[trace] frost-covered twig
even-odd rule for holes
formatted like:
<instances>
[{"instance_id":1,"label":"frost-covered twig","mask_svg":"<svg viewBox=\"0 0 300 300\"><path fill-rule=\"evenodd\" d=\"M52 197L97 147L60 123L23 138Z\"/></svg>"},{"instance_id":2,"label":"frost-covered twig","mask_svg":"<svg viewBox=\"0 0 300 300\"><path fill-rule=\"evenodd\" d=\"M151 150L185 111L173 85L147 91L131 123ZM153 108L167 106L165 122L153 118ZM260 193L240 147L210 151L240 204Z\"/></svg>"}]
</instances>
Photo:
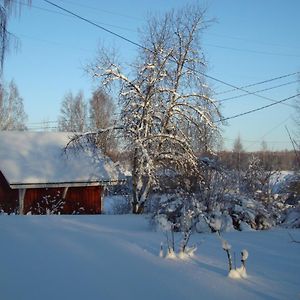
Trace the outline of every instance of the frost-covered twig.
<instances>
[{"instance_id":1,"label":"frost-covered twig","mask_svg":"<svg viewBox=\"0 0 300 300\"><path fill-rule=\"evenodd\" d=\"M238 279L247 278L246 265L245 263L249 255L247 250L245 249L241 251L241 260L242 264L241 267L233 269L230 270L228 276L233 279Z\"/></svg>"},{"instance_id":2,"label":"frost-covered twig","mask_svg":"<svg viewBox=\"0 0 300 300\"><path fill-rule=\"evenodd\" d=\"M230 252L231 246L226 240L222 240L222 247L225 252L226 252L228 260L229 271L233 270L232 269L232 257Z\"/></svg>"},{"instance_id":3,"label":"frost-covered twig","mask_svg":"<svg viewBox=\"0 0 300 300\"><path fill-rule=\"evenodd\" d=\"M247 250L245 249L241 251L241 258L242 266L245 270L246 268L246 267L245 263L248 258L249 255Z\"/></svg>"},{"instance_id":4,"label":"frost-covered twig","mask_svg":"<svg viewBox=\"0 0 300 300\"><path fill-rule=\"evenodd\" d=\"M74 133L72 137L71 136L64 150L65 150L66 153L66 150L75 145L82 145L80 144L87 142L85 141L83 142L84 139L89 139L92 137L94 137L103 133L111 132L117 130L122 130L125 128L122 126L114 125L106 128L96 129L98 130L92 131L88 131L81 133Z\"/></svg>"}]
</instances>

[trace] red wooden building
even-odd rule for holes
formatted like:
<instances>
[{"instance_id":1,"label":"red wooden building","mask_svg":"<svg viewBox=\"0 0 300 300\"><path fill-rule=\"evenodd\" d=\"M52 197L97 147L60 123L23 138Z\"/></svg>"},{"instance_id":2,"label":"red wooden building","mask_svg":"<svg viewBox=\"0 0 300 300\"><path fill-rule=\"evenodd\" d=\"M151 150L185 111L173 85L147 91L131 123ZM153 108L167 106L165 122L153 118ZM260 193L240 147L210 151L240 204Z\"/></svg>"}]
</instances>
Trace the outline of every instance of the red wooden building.
<instances>
[{"instance_id":1,"label":"red wooden building","mask_svg":"<svg viewBox=\"0 0 300 300\"><path fill-rule=\"evenodd\" d=\"M103 209L103 193L105 186L123 181L125 177L114 165L112 161L98 152L82 150L74 152L70 149L67 153L63 151L72 134L68 133L34 132L0 132L0 209L6 213L33 214L50 214L54 213L67 214L79 213L84 214L100 214Z\"/></svg>"}]
</instances>

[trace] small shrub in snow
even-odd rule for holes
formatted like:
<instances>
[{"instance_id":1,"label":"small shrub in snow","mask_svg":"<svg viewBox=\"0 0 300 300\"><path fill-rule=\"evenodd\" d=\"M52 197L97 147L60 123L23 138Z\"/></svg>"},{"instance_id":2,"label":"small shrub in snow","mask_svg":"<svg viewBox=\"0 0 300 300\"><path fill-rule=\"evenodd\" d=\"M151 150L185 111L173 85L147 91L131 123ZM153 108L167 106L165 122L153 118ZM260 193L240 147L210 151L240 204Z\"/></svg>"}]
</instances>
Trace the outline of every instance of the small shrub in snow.
<instances>
[{"instance_id":1,"label":"small shrub in snow","mask_svg":"<svg viewBox=\"0 0 300 300\"><path fill-rule=\"evenodd\" d=\"M245 267L245 263L248 258L249 255L247 250L245 249L241 251L241 258L242 266Z\"/></svg>"},{"instance_id":2,"label":"small shrub in snow","mask_svg":"<svg viewBox=\"0 0 300 300\"><path fill-rule=\"evenodd\" d=\"M183 237L181 241L180 250L180 252L185 252L191 235L192 234L192 230L194 226L194 211L192 210L185 210L181 218L181 229L183 233Z\"/></svg>"},{"instance_id":3,"label":"small shrub in snow","mask_svg":"<svg viewBox=\"0 0 300 300\"><path fill-rule=\"evenodd\" d=\"M174 225L168 220L166 215L161 214L156 216L155 216L154 220L156 224L158 230L160 230L164 232L166 239L167 246L168 250L167 252L169 253L174 252L175 248L174 235Z\"/></svg>"},{"instance_id":4,"label":"small shrub in snow","mask_svg":"<svg viewBox=\"0 0 300 300\"><path fill-rule=\"evenodd\" d=\"M249 254L247 250L245 249L241 251L241 263L242 263L241 267L238 268L234 267L233 269L233 264L232 260L231 251L230 253L232 247L228 242L228 241L222 238L219 232L218 231L218 236L221 240L222 249L226 252L228 261L228 267L229 271L228 275L229 277L234 279L245 278L247 277L246 270L246 261L248 258Z\"/></svg>"},{"instance_id":5,"label":"small shrub in snow","mask_svg":"<svg viewBox=\"0 0 300 300\"><path fill-rule=\"evenodd\" d=\"M174 235L174 231L175 225L169 220L167 215L163 214L159 214L154 217L154 221L158 229L163 231L165 235L167 248L166 258L170 258L173 259L177 257L183 259L187 259L193 255L197 248L195 247L188 247L188 243L192 233L193 221L192 223L193 215L191 211L187 211L182 217L181 222L182 223L181 227L183 231L182 234L183 235L179 245L179 250L177 256L176 253ZM163 253L162 245L161 244L160 252L159 256L162 257Z\"/></svg>"},{"instance_id":6,"label":"small shrub in snow","mask_svg":"<svg viewBox=\"0 0 300 300\"><path fill-rule=\"evenodd\" d=\"M248 258L249 254L247 250L245 249L241 251L241 263L242 263L241 267L234 269L230 270L228 276L229 277L233 279L238 279L247 278L246 265L245 263Z\"/></svg>"},{"instance_id":7,"label":"small shrub in snow","mask_svg":"<svg viewBox=\"0 0 300 300\"><path fill-rule=\"evenodd\" d=\"M182 237L178 247L180 252L186 252L191 235L194 231L197 223L202 212L198 205L197 201L193 195L187 194L184 192L178 192L178 193L168 197L166 195L162 200L157 207L157 210L153 214L152 218L152 222L160 229L165 233L168 247L168 249L172 249L175 253L174 233L179 231L182 233Z\"/></svg>"},{"instance_id":8,"label":"small shrub in snow","mask_svg":"<svg viewBox=\"0 0 300 300\"><path fill-rule=\"evenodd\" d=\"M222 239L222 247L224 251L225 251L227 255L228 261L229 273L232 269L232 257L230 252L231 248L231 246L226 240Z\"/></svg>"}]
</instances>

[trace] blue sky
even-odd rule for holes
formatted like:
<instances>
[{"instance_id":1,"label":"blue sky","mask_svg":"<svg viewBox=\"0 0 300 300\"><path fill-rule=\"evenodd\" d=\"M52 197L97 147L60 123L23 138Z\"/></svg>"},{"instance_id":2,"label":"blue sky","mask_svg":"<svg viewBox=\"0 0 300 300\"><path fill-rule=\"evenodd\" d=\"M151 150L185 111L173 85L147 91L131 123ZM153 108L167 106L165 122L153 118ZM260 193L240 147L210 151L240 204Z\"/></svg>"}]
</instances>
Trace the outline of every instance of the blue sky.
<instances>
[{"instance_id":1,"label":"blue sky","mask_svg":"<svg viewBox=\"0 0 300 300\"><path fill-rule=\"evenodd\" d=\"M108 47L113 47L118 50L122 59L129 62L134 58L137 52L136 47L91 25L69 16L41 0L33 0L31 9L23 5L21 17L11 17L8 29L20 39L20 49L16 52L12 49L5 62L4 77L6 81L14 79L24 100L25 109L29 117L28 128L39 128L42 121L57 121L61 102L65 94L69 91L75 92L82 89L87 100L90 96L92 90L97 85L84 70L85 66L95 59L98 45L103 44ZM300 0L209 0L204 2L208 9L206 18L215 20L203 35L203 48L208 63L207 74L235 86L241 86L300 71ZM70 10L134 41L139 42L138 28L143 28L149 13L160 13L173 8L179 8L186 3L195 3L195 1L170 0L134 1L115 0L111 1L83 0L53 0L53 2ZM294 113L293 100L261 111L228 121L227 126L223 127L224 145L229 150L239 133L245 149L249 151L261 148L261 141L266 140L269 150L291 149L285 126L292 131L294 126L292 119ZM274 100L279 100L295 95L300 87L299 76L292 76L249 88L250 92L280 85L284 86L259 93ZM223 101L222 114L227 117L271 103L267 100L250 95L249 96ZM208 81L217 94L231 88L215 81ZM230 93L215 95L218 101L244 93L235 91ZM55 127L57 123L48 123Z\"/></svg>"}]
</instances>

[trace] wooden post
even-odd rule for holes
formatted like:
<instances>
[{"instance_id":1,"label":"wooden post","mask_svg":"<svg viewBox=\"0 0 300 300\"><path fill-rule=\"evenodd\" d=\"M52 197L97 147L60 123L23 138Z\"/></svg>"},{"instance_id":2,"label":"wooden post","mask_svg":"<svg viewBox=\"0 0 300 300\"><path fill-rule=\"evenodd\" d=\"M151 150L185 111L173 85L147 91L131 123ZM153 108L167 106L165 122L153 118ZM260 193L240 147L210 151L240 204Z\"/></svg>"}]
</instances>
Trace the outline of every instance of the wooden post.
<instances>
[{"instance_id":1,"label":"wooden post","mask_svg":"<svg viewBox=\"0 0 300 300\"><path fill-rule=\"evenodd\" d=\"M63 200L65 200L68 190L69 187L64 187L63 195L62 196Z\"/></svg>"},{"instance_id":2,"label":"wooden post","mask_svg":"<svg viewBox=\"0 0 300 300\"><path fill-rule=\"evenodd\" d=\"M100 201L101 209L100 213L102 214L104 211L104 198L105 186L100 186Z\"/></svg>"},{"instance_id":3,"label":"wooden post","mask_svg":"<svg viewBox=\"0 0 300 300\"><path fill-rule=\"evenodd\" d=\"M24 201L26 190L27 189L21 189L17 190L19 191L19 213L20 215L24 215Z\"/></svg>"}]
</instances>

